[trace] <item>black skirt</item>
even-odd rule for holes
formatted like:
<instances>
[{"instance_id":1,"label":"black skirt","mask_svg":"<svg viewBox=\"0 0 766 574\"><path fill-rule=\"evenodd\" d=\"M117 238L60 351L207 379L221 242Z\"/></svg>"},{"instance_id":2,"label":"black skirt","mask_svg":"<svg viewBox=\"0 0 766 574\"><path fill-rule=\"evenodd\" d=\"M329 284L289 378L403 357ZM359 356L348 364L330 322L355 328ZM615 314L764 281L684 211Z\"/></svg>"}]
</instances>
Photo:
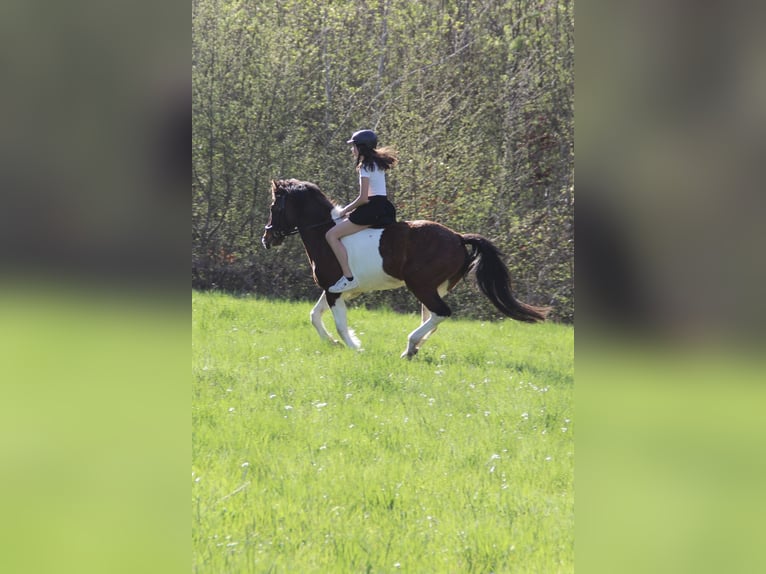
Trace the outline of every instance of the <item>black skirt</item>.
<instances>
[{"instance_id":1,"label":"black skirt","mask_svg":"<svg viewBox=\"0 0 766 574\"><path fill-rule=\"evenodd\" d=\"M349 215L349 220L353 223L358 225L373 226L384 226L396 222L396 211L394 205L388 200L386 196L373 196L369 198L369 202L353 210Z\"/></svg>"}]
</instances>

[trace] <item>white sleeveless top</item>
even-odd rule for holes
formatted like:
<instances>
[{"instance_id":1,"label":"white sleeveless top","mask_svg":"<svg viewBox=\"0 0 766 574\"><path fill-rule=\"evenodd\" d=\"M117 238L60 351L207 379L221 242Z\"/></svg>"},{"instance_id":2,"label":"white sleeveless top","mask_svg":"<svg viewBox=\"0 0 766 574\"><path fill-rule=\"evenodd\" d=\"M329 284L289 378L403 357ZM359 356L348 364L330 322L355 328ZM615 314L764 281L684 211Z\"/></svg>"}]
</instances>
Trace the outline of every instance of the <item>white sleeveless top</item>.
<instances>
[{"instance_id":1,"label":"white sleeveless top","mask_svg":"<svg viewBox=\"0 0 766 574\"><path fill-rule=\"evenodd\" d=\"M359 175L361 187L361 179L365 177L369 178L369 184L368 197L377 196L386 196L387 194L385 176L385 171L377 167L371 171L366 169L364 166L360 166Z\"/></svg>"}]
</instances>

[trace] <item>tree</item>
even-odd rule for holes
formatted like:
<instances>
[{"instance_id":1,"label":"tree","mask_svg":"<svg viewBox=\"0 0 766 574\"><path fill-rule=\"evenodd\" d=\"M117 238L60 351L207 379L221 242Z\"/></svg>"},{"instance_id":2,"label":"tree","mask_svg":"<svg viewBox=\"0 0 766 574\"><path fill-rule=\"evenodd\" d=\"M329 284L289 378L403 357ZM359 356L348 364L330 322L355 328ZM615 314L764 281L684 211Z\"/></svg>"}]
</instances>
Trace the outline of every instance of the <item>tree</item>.
<instances>
[{"instance_id":1,"label":"tree","mask_svg":"<svg viewBox=\"0 0 766 574\"><path fill-rule=\"evenodd\" d=\"M239 0L194 0L193 5L193 151L192 249L193 285L314 299L318 294L298 241L286 242L278 257L260 248L259 240L270 202L269 180L277 176L312 180L341 204L354 198L358 185L345 139L358 128L373 127L384 143L397 146L403 162L388 176L401 219L434 219L460 231L482 233L507 253L517 292L531 303L554 305L556 318L574 320L573 266L573 4L567 0L428 0L418 3L401 0L310 1L282 0L273 3ZM471 289L459 289L449 298L456 310L479 317L496 316L479 304ZM366 303L415 310L415 301L405 293L388 292L365 296Z\"/></svg>"}]
</instances>

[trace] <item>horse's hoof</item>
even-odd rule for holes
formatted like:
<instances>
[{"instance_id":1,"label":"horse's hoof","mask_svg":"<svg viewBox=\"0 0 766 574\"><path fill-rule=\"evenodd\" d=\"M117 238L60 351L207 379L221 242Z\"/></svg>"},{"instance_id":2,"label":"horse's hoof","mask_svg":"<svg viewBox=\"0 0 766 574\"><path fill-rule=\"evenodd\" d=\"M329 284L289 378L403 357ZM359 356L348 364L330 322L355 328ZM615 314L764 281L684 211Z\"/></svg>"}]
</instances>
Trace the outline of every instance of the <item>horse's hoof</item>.
<instances>
[{"instance_id":1,"label":"horse's hoof","mask_svg":"<svg viewBox=\"0 0 766 574\"><path fill-rule=\"evenodd\" d=\"M414 357L413 356L417 354L418 350L416 349L411 352L407 350L401 354L400 358L410 360Z\"/></svg>"}]
</instances>

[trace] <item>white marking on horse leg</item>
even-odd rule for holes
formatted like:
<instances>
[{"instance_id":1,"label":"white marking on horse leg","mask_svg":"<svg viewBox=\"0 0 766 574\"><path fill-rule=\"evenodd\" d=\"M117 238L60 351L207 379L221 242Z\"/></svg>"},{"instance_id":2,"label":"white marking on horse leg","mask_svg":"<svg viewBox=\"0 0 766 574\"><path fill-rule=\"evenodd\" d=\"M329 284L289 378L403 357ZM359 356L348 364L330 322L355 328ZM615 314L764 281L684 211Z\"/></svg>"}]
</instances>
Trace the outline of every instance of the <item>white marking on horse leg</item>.
<instances>
[{"instance_id":1,"label":"white marking on horse leg","mask_svg":"<svg viewBox=\"0 0 766 574\"><path fill-rule=\"evenodd\" d=\"M342 297L340 297L331 308L335 323L338 333L347 346L356 350L360 350L361 343L352 330L348 328L347 321L347 307Z\"/></svg>"},{"instance_id":2,"label":"white marking on horse leg","mask_svg":"<svg viewBox=\"0 0 766 574\"><path fill-rule=\"evenodd\" d=\"M311 322L317 331L321 339L327 340L338 345L338 341L330 335L322 321L322 315L330 308L326 298L326 293L323 292L317 303L312 309L310 315Z\"/></svg>"},{"instance_id":3,"label":"white marking on horse leg","mask_svg":"<svg viewBox=\"0 0 766 574\"><path fill-rule=\"evenodd\" d=\"M419 341L416 342L415 348L412 354L414 355L425 342L437 329L439 322L443 321L446 317L442 317L437 321L431 323L432 327L421 335ZM421 329L431 319L432 315L431 311L423 304L421 304L421 320L422 318ZM436 289L440 297L443 297L447 294L449 283L445 281ZM408 349L405 353L409 352L409 346Z\"/></svg>"},{"instance_id":4,"label":"white marking on horse leg","mask_svg":"<svg viewBox=\"0 0 766 574\"><path fill-rule=\"evenodd\" d=\"M417 345L416 349L419 349L425 342L438 328L438 321L430 331L426 332L421 338ZM444 297L448 292L448 287L449 283L445 281L436 289L440 297ZM421 307L421 314L424 324L431 317L431 313L426 306L422 304ZM441 318L440 322L446 318Z\"/></svg>"},{"instance_id":5,"label":"white marking on horse leg","mask_svg":"<svg viewBox=\"0 0 766 574\"><path fill-rule=\"evenodd\" d=\"M447 317L442 316L432 313L429 319L419 327L412 332L408 337L408 346L404 353L402 353L401 357L411 359L418 351L419 345L425 340L426 336L435 330L439 323L443 322Z\"/></svg>"},{"instance_id":6,"label":"white marking on horse leg","mask_svg":"<svg viewBox=\"0 0 766 574\"><path fill-rule=\"evenodd\" d=\"M422 321L421 325L425 324L430 318L432 314L425 305L421 305L421 315ZM426 340L429 337L435 332L437 327L434 327L433 329L423 335L419 342L417 346L418 350Z\"/></svg>"},{"instance_id":7,"label":"white marking on horse leg","mask_svg":"<svg viewBox=\"0 0 766 574\"><path fill-rule=\"evenodd\" d=\"M425 323L431 317L431 313L428 309L424 304L421 304L421 325Z\"/></svg>"}]
</instances>

